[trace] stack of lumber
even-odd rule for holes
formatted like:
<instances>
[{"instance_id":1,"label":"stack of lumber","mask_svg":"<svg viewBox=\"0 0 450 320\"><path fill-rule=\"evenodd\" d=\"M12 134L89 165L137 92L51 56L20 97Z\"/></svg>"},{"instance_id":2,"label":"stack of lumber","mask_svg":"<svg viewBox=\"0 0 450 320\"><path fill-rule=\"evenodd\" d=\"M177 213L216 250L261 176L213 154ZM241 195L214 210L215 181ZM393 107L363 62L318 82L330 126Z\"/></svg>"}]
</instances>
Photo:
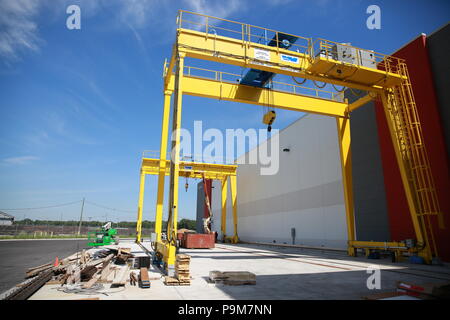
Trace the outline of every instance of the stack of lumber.
<instances>
[{"instance_id":1,"label":"stack of lumber","mask_svg":"<svg viewBox=\"0 0 450 320\"><path fill-rule=\"evenodd\" d=\"M209 275L210 281L217 284L232 285L256 285L256 275L250 272L244 271L231 271L227 272L215 271L211 271Z\"/></svg>"},{"instance_id":2,"label":"stack of lumber","mask_svg":"<svg viewBox=\"0 0 450 320\"><path fill-rule=\"evenodd\" d=\"M188 285L190 284L190 256L185 254L177 254L176 256L175 271L175 278L176 278L182 283Z\"/></svg>"},{"instance_id":3,"label":"stack of lumber","mask_svg":"<svg viewBox=\"0 0 450 320\"><path fill-rule=\"evenodd\" d=\"M165 278L165 282L163 282L167 285L173 286L182 285L190 285L190 256L185 254L177 254L176 256L175 269L175 277L171 277L167 276Z\"/></svg>"},{"instance_id":4,"label":"stack of lumber","mask_svg":"<svg viewBox=\"0 0 450 320\"><path fill-rule=\"evenodd\" d=\"M48 264L28 269L26 273L26 278L35 276L44 271L53 270L54 275L51 280L46 284L54 284L69 285L80 284L82 288L87 289L91 288L94 284L99 283L111 282L115 285L124 285L127 279L123 277L128 276L128 267L121 268L115 264L121 264L127 261L132 255L128 248L111 249L97 250L92 253L87 252L83 250L72 255L58 262ZM114 271L114 280L108 280L113 273Z\"/></svg>"}]
</instances>

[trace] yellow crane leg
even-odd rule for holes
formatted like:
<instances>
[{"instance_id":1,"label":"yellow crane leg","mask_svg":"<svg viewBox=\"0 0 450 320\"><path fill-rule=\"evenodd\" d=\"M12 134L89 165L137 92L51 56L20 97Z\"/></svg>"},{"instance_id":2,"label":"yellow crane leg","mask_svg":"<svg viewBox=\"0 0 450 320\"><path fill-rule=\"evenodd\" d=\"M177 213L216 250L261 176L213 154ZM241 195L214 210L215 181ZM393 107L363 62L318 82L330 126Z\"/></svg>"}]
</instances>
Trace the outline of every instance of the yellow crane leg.
<instances>
[{"instance_id":1,"label":"yellow crane leg","mask_svg":"<svg viewBox=\"0 0 450 320\"><path fill-rule=\"evenodd\" d=\"M144 197L145 181L145 174L143 170L141 168L140 179L139 199L138 202L138 212L136 230L136 242L141 242L142 232L142 226L143 206Z\"/></svg>"},{"instance_id":2,"label":"yellow crane leg","mask_svg":"<svg viewBox=\"0 0 450 320\"><path fill-rule=\"evenodd\" d=\"M390 111L390 101L386 90L381 96L382 101L388 126L398 165L410 213L417 240L419 246L423 244L423 249L418 252L419 256L425 259L425 263L430 264L432 259L430 244L425 241L424 234L427 230L422 230L417 212L416 204L414 200L413 191L409 182L408 175L402 157L398 141L397 135L395 131L394 125L392 122Z\"/></svg>"},{"instance_id":3,"label":"yellow crane leg","mask_svg":"<svg viewBox=\"0 0 450 320\"><path fill-rule=\"evenodd\" d=\"M234 234L231 242L233 243L237 243L239 241L238 237L237 226L238 228L237 211L237 179L236 175L232 175L231 177L230 175L231 189L232 206L233 214Z\"/></svg>"},{"instance_id":4,"label":"yellow crane leg","mask_svg":"<svg viewBox=\"0 0 450 320\"><path fill-rule=\"evenodd\" d=\"M168 139L168 132L170 117L170 107L171 97L172 91L166 90L164 93L164 105L162 123L162 131L160 149L160 156L158 178L157 201L156 205L155 218L155 225L156 241L161 241L162 226L163 214L164 190L166 170L167 163L166 158Z\"/></svg>"},{"instance_id":5,"label":"yellow crane leg","mask_svg":"<svg viewBox=\"0 0 450 320\"><path fill-rule=\"evenodd\" d=\"M222 190L222 208L221 225L221 229L223 238L223 242L225 242L226 238L226 223L227 205L227 201L228 181L228 177L225 177L222 181L221 186Z\"/></svg>"},{"instance_id":6,"label":"yellow crane leg","mask_svg":"<svg viewBox=\"0 0 450 320\"><path fill-rule=\"evenodd\" d=\"M176 68L176 81L174 93L174 105L172 125L172 144L171 155L172 159L171 163L170 178L169 213L167 232L168 244L167 257L165 257L168 275L172 276L174 271L176 242L177 224L179 180L180 162L180 133L181 125L182 103L183 90L182 86L185 52L178 52Z\"/></svg>"},{"instance_id":7,"label":"yellow crane leg","mask_svg":"<svg viewBox=\"0 0 450 320\"><path fill-rule=\"evenodd\" d=\"M347 225L348 241L348 254L351 256L355 256L355 249L351 244L355 239L355 231L354 208L353 196L352 175L351 147L350 124L350 119L347 117L342 118L338 116L336 119L338 134L341 163L344 194L344 199L346 214Z\"/></svg>"}]
</instances>

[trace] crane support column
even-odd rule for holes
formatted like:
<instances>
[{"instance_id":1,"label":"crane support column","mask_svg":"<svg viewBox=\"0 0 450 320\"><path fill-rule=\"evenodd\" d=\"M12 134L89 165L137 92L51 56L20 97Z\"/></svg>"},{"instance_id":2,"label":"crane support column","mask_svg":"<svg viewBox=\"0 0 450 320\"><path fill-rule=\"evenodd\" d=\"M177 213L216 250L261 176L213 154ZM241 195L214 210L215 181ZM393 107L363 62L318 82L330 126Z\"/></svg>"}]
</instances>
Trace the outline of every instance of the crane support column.
<instances>
[{"instance_id":1,"label":"crane support column","mask_svg":"<svg viewBox=\"0 0 450 320\"><path fill-rule=\"evenodd\" d=\"M342 118L338 116L336 119L338 134L341 163L344 194L344 199L346 212L347 228L349 245L355 239L355 231L354 208L353 195L352 174L351 147L350 124L350 119L347 117ZM351 256L355 256L355 248L350 245L348 247L348 254Z\"/></svg>"},{"instance_id":2,"label":"crane support column","mask_svg":"<svg viewBox=\"0 0 450 320\"><path fill-rule=\"evenodd\" d=\"M237 243L238 242L237 223L238 225L237 214L237 179L236 175L230 175L231 189L232 206L233 214L234 234L231 242L233 243Z\"/></svg>"},{"instance_id":3,"label":"crane support column","mask_svg":"<svg viewBox=\"0 0 450 320\"><path fill-rule=\"evenodd\" d=\"M166 90L164 93L164 105L162 123L162 130L160 150L160 157L159 166L158 181L157 200L155 218L155 225L156 241L161 241L162 225L163 206L164 198L164 190L166 170L166 158L168 139L168 132L170 116L170 107L171 97L172 91Z\"/></svg>"},{"instance_id":4,"label":"crane support column","mask_svg":"<svg viewBox=\"0 0 450 320\"><path fill-rule=\"evenodd\" d=\"M140 177L139 197L138 204L138 212L136 230L136 242L141 242L142 232L142 226L143 206L144 199L145 179L145 174L143 170L141 168Z\"/></svg>"},{"instance_id":5,"label":"crane support column","mask_svg":"<svg viewBox=\"0 0 450 320\"><path fill-rule=\"evenodd\" d=\"M164 258L168 259L164 262L166 263L169 276L171 276L175 261L175 252L177 225L178 202L180 159L180 133L181 125L182 103L183 90L182 85L185 53L179 51L177 52L176 75L174 97L174 104L172 126L172 133L171 138L172 142L171 155L170 180L169 209L167 233L168 243L168 255Z\"/></svg>"},{"instance_id":6,"label":"crane support column","mask_svg":"<svg viewBox=\"0 0 450 320\"><path fill-rule=\"evenodd\" d=\"M222 198L221 196L222 206L221 225L222 236L223 238L223 242L225 242L226 238L226 223L227 205L227 201L228 181L228 177L225 177L222 181L221 185L222 191Z\"/></svg>"}]
</instances>

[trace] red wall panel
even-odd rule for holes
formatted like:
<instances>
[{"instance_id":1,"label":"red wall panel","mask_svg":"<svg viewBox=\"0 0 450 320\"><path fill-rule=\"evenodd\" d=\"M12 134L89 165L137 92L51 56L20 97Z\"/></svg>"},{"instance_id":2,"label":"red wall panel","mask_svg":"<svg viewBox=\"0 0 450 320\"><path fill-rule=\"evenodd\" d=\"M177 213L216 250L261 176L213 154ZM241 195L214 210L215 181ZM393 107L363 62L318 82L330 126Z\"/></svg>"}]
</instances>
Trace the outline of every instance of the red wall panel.
<instances>
[{"instance_id":1,"label":"red wall panel","mask_svg":"<svg viewBox=\"0 0 450 320\"><path fill-rule=\"evenodd\" d=\"M432 221L440 258L446 261L450 261L450 180L448 159L446 153L444 138L437 102L426 44L426 36L422 35L395 53L395 56L406 60L420 119L425 142L441 209L444 213L446 229L439 229L437 225L437 219L433 216ZM414 232L399 172L382 105L377 101L376 106L376 113L379 137L385 184L386 196L389 214L390 230L393 240L402 240L408 238L415 238Z\"/></svg>"}]
</instances>

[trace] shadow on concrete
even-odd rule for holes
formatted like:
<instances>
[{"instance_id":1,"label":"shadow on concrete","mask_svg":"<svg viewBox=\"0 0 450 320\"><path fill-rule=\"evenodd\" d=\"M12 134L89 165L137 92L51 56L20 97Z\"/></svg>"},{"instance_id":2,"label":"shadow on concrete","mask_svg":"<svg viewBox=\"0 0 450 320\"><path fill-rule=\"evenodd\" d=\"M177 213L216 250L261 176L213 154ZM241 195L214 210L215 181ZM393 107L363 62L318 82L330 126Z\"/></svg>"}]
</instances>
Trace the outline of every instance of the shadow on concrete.
<instances>
[{"instance_id":1,"label":"shadow on concrete","mask_svg":"<svg viewBox=\"0 0 450 320\"><path fill-rule=\"evenodd\" d=\"M242 300L248 299L257 300L359 300L366 296L377 293L395 291L397 279L390 277L381 277L381 290L371 290L367 288L367 279L369 275L364 271L350 271L301 274L256 275L256 285L244 285L234 286L219 284L215 284L216 288L222 291L233 299ZM210 282L208 277L202 277L208 284Z\"/></svg>"}]
</instances>

